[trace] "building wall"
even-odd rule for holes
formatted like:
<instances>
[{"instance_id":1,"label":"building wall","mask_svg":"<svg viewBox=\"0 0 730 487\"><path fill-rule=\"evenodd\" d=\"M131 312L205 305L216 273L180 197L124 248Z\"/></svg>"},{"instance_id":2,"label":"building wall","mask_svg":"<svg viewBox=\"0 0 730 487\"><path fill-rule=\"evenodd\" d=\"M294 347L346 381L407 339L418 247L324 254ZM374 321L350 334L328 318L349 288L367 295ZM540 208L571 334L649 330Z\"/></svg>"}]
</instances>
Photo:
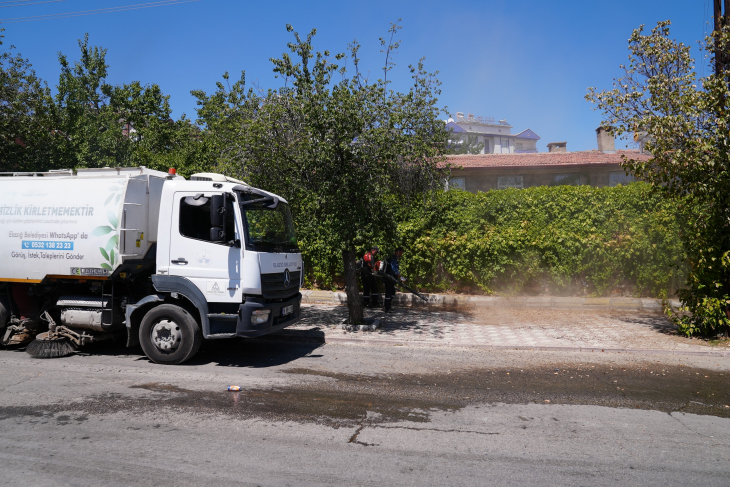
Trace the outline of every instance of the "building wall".
<instances>
[{"instance_id":1,"label":"building wall","mask_svg":"<svg viewBox=\"0 0 730 487\"><path fill-rule=\"evenodd\" d=\"M480 154L511 154L516 152L515 140L514 137L510 137L488 134L479 134L477 137L478 142L484 144L484 146L480 152ZM468 135L477 135L470 132L470 134L458 134L464 141ZM535 147L534 141L527 141L532 143L532 149L536 148Z\"/></svg>"},{"instance_id":2,"label":"building wall","mask_svg":"<svg viewBox=\"0 0 730 487\"><path fill-rule=\"evenodd\" d=\"M479 123L472 123L468 121L460 121L455 123L469 134L478 135L478 141L485 144L481 152L483 154L489 154L493 153L502 154L514 153L515 149L514 144L514 138L505 136L511 135L511 126L505 125L487 125Z\"/></svg>"},{"instance_id":3,"label":"building wall","mask_svg":"<svg viewBox=\"0 0 730 487\"><path fill-rule=\"evenodd\" d=\"M524 151L537 151L536 142L538 141L531 139L515 139L515 152Z\"/></svg>"},{"instance_id":4,"label":"building wall","mask_svg":"<svg viewBox=\"0 0 730 487\"><path fill-rule=\"evenodd\" d=\"M521 178L522 187L545 186L565 184L588 185L597 187L614 186L618 184L625 184L634 180L634 178L626 176L624 170L617 164L595 164L591 165L554 166L540 167L501 167L452 169L452 179L450 187L458 187L471 192L486 191L494 189L503 189L505 185L518 184Z\"/></svg>"},{"instance_id":5,"label":"building wall","mask_svg":"<svg viewBox=\"0 0 730 487\"><path fill-rule=\"evenodd\" d=\"M455 123L457 125L469 133L491 134L502 135L511 135L511 126L507 125L489 125L478 123L471 123L467 121L462 122L460 121Z\"/></svg>"},{"instance_id":6,"label":"building wall","mask_svg":"<svg viewBox=\"0 0 730 487\"><path fill-rule=\"evenodd\" d=\"M491 137L483 136L479 136L480 142L484 143L484 147L482 149L481 153L484 154L488 154L493 153L494 147L494 142L492 138Z\"/></svg>"},{"instance_id":7,"label":"building wall","mask_svg":"<svg viewBox=\"0 0 730 487\"><path fill-rule=\"evenodd\" d=\"M484 154L510 154L515 152L515 142L513 137L499 136L489 135L479 136L479 141L485 143L485 145L481 153Z\"/></svg>"}]
</instances>

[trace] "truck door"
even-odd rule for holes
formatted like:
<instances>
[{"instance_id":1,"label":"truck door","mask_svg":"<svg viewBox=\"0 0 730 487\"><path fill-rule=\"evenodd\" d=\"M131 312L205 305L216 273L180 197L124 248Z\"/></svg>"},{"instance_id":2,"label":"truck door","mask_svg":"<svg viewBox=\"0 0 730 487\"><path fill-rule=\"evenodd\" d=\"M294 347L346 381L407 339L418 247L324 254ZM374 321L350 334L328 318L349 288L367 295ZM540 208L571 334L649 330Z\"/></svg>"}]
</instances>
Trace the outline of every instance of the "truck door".
<instances>
[{"instance_id":1,"label":"truck door","mask_svg":"<svg viewBox=\"0 0 730 487\"><path fill-rule=\"evenodd\" d=\"M222 193L176 192L174 196L170 244L170 260L169 275L185 277L194 283L205 296L208 302L241 303L241 249L232 244L236 240L241 240L236 210L232 195L227 195L224 216L225 241L219 242L211 240L211 197Z\"/></svg>"}]
</instances>

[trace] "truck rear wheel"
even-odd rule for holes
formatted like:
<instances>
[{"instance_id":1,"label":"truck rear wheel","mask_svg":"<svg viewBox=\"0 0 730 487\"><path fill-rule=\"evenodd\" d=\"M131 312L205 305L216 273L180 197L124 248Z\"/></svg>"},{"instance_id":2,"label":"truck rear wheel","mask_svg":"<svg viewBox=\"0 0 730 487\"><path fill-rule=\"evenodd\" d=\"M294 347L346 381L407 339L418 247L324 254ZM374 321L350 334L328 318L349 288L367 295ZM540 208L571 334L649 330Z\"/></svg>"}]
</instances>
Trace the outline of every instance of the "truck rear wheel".
<instances>
[{"instance_id":1,"label":"truck rear wheel","mask_svg":"<svg viewBox=\"0 0 730 487\"><path fill-rule=\"evenodd\" d=\"M178 306L170 304L164 304L154 308L147 312L140 323L139 336L139 342L148 358L156 363L170 365L180 364L194 356L197 352L202 342L202 333L197 322L189 312Z\"/></svg>"}]
</instances>

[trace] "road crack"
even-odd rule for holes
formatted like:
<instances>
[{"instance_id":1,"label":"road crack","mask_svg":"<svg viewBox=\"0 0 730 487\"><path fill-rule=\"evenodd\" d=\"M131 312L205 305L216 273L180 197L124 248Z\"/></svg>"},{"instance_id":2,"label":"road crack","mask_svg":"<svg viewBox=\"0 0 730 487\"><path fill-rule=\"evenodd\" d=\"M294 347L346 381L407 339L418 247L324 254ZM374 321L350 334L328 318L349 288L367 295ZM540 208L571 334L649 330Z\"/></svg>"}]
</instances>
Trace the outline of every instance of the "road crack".
<instances>
[{"instance_id":1,"label":"road crack","mask_svg":"<svg viewBox=\"0 0 730 487\"><path fill-rule=\"evenodd\" d=\"M687 408L690 403L697 403L696 401L689 401L682 407L677 410L669 412L669 416L686 428L689 431L701 437L706 438L712 438L712 436L708 436L703 434L696 431L691 428L686 424L678 417L672 413L677 413L686 414L683 410Z\"/></svg>"},{"instance_id":2,"label":"road crack","mask_svg":"<svg viewBox=\"0 0 730 487\"><path fill-rule=\"evenodd\" d=\"M376 444L363 442L358 440L358 437L360 433L365 427L362 423L350 438L348 442L349 443L357 444L365 446L376 446Z\"/></svg>"},{"instance_id":3,"label":"road crack","mask_svg":"<svg viewBox=\"0 0 730 487\"><path fill-rule=\"evenodd\" d=\"M17 386L35 378L39 377L41 374L40 372L36 374L36 375L28 377L16 383L7 385L4 387L0 388L0 392L4 391L8 388Z\"/></svg>"},{"instance_id":4,"label":"road crack","mask_svg":"<svg viewBox=\"0 0 730 487\"><path fill-rule=\"evenodd\" d=\"M369 426L373 428L390 429L400 429L418 431L430 431L450 433L466 433L484 435L498 435L501 433L495 432L486 432L470 430L454 429L425 428L412 427L406 426L395 426L373 425Z\"/></svg>"},{"instance_id":5,"label":"road crack","mask_svg":"<svg viewBox=\"0 0 730 487\"><path fill-rule=\"evenodd\" d=\"M358 439L360 434L367 425L372 428L389 429L396 429L416 431L430 431L446 433L476 434L479 435L498 435L501 433L495 432L487 432L471 430L456 429L425 428L421 428L405 426L387 426L375 424L360 424L347 443L357 444L365 446L375 446L378 444L363 442Z\"/></svg>"}]
</instances>

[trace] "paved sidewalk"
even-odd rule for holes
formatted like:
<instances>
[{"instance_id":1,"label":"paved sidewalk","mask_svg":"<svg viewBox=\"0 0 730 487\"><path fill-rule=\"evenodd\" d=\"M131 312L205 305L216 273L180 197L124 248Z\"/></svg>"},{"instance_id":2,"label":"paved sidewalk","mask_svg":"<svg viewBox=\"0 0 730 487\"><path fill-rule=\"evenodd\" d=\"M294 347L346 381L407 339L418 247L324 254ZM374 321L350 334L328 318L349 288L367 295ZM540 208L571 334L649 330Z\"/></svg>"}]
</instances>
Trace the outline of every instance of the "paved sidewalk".
<instances>
[{"instance_id":1,"label":"paved sidewalk","mask_svg":"<svg viewBox=\"0 0 730 487\"><path fill-rule=\"evenodd\" d=\"M366 317L381 317L381 327L373 332L347 332L339 326L348 313L346 307L334 305L308 305L304 304L302 321L275 336L281 339L334 342L401 345L471 347L498 349L514 349L596 351L632 353L670 353L730 356L730 346L713 347L700 340L678 336L673 325L663 314L605 310L601 311L511 308L475 309L470 312L434 310L423 308L400 308L387 315L380 311L367 310Z\"/></svg>"}]
</instances>

